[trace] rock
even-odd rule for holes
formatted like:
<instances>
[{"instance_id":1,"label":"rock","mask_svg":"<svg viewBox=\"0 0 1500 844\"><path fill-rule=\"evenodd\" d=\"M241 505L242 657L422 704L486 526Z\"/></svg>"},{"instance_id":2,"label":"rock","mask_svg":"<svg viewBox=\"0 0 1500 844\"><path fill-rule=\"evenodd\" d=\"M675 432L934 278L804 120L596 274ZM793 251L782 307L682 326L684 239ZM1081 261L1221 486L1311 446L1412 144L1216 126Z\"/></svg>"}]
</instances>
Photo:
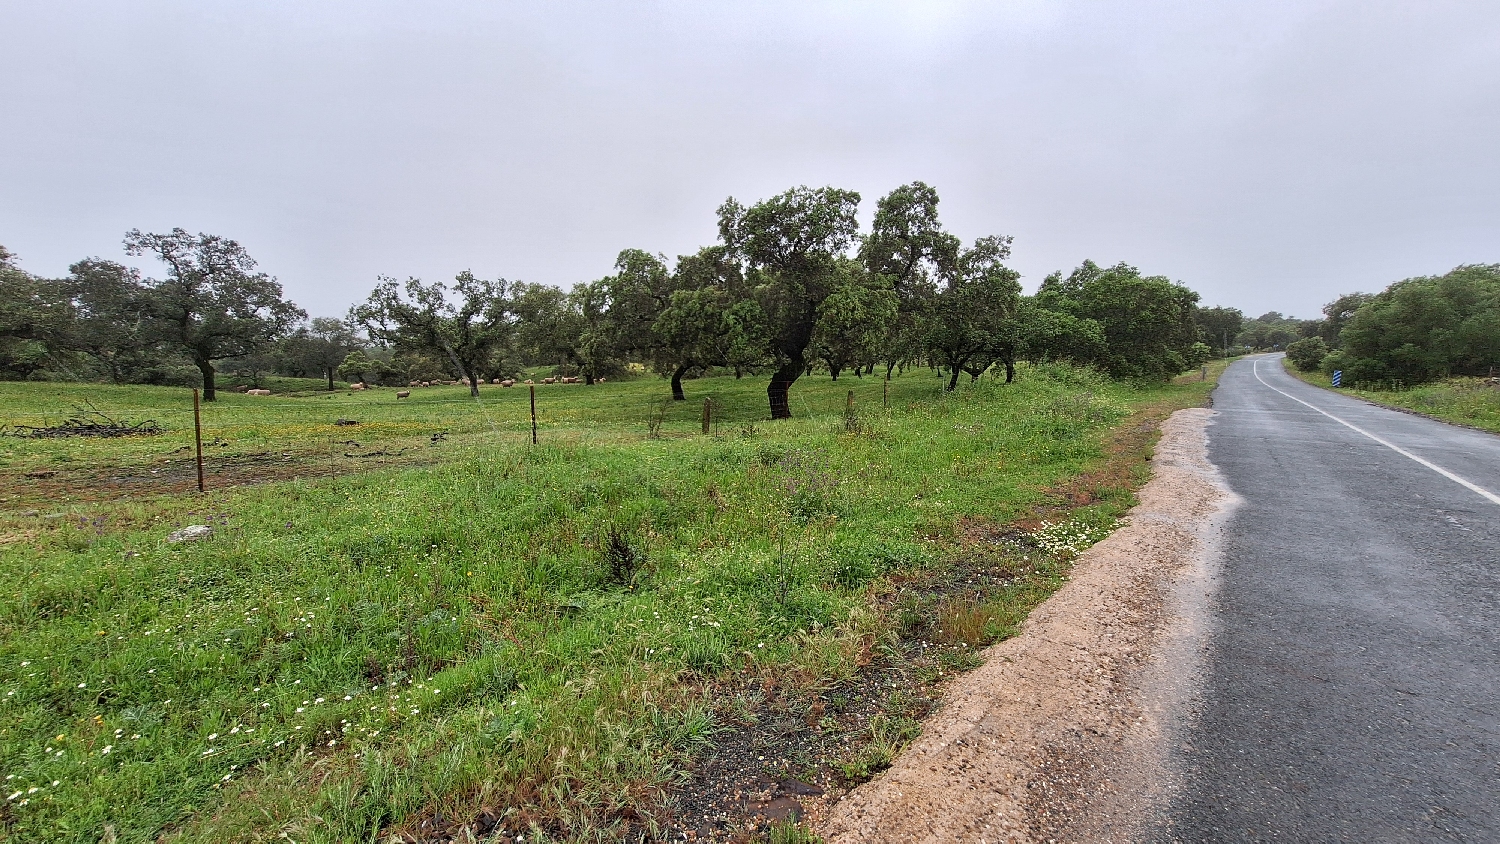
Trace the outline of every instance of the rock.
<instances>
[{"instance_id":1,"label":"rock","mask_svg":"<svg viewBox=\"0 0 1500 844\"><path fill-rule=\"evenodd\" d=\"M191 525L171 533L167 538L167 542L176 543L201 540L213 535L213 529L206 525Z\"/></svg>"}]
</instances>

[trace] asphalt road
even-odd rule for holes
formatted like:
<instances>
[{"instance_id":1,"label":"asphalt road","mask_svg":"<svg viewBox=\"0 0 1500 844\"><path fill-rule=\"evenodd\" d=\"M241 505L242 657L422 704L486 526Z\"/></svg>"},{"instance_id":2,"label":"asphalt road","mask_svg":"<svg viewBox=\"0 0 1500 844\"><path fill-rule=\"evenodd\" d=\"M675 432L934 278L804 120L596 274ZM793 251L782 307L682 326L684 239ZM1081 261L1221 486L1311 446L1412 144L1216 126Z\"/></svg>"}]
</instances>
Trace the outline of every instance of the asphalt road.
<instances>
[{"instance_id":1,"label":"asphalt road","mask_svg":"<svg viewBox=\"0 0 1500 844\"><path fill-rule=\"evenodd\" d=\"M1278 356L1233 363L1214 394L1215 421L1209 429L1211 458L1244 502L1228 522L1199 707L1171 751L1184 783L1152 837L1178 841L1500 841L1500 438L1377 407L1301 383L1284 372Z\"/></svg>"}]
</instances>

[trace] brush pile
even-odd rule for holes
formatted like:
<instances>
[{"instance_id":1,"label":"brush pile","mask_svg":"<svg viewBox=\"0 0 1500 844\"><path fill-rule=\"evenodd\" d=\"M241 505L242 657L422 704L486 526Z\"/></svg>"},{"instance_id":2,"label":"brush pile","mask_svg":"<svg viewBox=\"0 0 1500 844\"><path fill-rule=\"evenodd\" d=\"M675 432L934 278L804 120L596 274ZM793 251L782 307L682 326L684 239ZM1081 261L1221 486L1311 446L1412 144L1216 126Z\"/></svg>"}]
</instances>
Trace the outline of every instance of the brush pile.
<instances>
[{"instance_id":1,"label":"brush pile","mask_svg":"<svg viewBox=\"0 0 1500 844\"><path fill-rule=\"evenodd\" d=\"M22 438L49 438L94 437L106 438L136 436L151 436L161 434L163 430L155 420L147 420L133 424L125 420L113 419L94 408L84 409L74 408L77 414L56 425L46 426L17 425L11 426L0 426L0 435Z\"/></svg>"}]
</instances>

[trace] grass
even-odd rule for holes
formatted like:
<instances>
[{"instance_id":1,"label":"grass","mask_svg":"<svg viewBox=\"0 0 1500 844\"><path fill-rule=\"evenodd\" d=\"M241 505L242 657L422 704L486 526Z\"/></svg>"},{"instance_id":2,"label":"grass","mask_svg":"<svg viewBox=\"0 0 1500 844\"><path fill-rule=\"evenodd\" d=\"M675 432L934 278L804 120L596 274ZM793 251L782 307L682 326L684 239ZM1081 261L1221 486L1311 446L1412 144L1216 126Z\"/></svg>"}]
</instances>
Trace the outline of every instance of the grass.
<instances>
[{"instance_id":1,"label":"grass","mask_svg":"<svg viewBox=\"0 0 1500 844\"><path fill-rule=\"evenodd\" d=\"M203 409L212 465L250 468L214 474L207 496L181 491L191 429L190 392L162 388L0 383L6 424L54 421L84 399L113 417L157 419L168 431L159 437L106 440L0 440L7 499L0 520L0 582L12 597L0 611L0 834L12 841L362 841L415 830L425 821L490 813L493 828L538 833L526 840L610 840L659 832L693 761L725 725L715 683L751 674L841 679L857 673L869 645L937 599L908 595L907 615L880 611L920 575L962 562L985 531L1018 531L1036 562L982 606L950 600L942 618L956 640L977 645L1005 635L1066 576L1057 563L1109 530L1143 476L1154 419L1176 407L1201 404L1213 382L1131 388L1065 367L1034 366L1009 386L985 379L945 396L940 378L923 371L893 381L886 410L879 380L806 378L793 391L794 421L765 423L763 381L722 378L689 382L689 402L669 405L654 438L649 421L665 387L658 381L539 387L540 445L532 447L526 391L489 388L476 403L462 388L429 388L397 402L393 390L270 398L229 395ZM912 735L910 723L885 719L852 764L885 765ZM212 525L215 535L200 543L168 544L166 533L188 523ZM701 435L702 399L716 402L717 435ZM846 421L846 391L853 389L859 425ZM397 453L387 465L342 454Z\"/></svg>"},{"instance_id":2,"label":"grass","mask_svg":"<svg viewBox=\"0 0 1500 844\"><path fill-rule=\"evenodd\" d=\"M1500 434L1500 385L1487 378L1464 376L1446 378L1432 383L1412 386L1404 389L1374 389L1366 387L1331 388L1328 377L1318 372L1302 372L1284 362L1286 371L1310 384L1390 407L1405 409L1440 420L1473 427Z\"/></svg>"}]
</instances>

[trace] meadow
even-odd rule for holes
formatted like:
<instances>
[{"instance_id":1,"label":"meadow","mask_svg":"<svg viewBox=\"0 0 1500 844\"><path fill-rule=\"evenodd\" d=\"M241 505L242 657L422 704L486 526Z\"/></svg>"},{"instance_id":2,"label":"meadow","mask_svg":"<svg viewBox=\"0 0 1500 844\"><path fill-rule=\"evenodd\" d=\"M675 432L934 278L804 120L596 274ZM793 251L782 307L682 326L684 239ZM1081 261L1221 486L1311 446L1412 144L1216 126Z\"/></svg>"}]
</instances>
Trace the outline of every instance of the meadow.
<instances>
[{"instance_id":1,"label":"meadow","mask_svg":"<svg viewBox=\"0 0 1500 844\"><path fill-rule=\"evenodd\" d=\"M915 734L920 698L1016 627L1031 607L1064 582L1070 558L1115 527L1144 478L1156 422L1176 408L1203 404L1213 380L1157 385L1120 384L1070 366L1023 366L1014 385L987 377L944 394L942 377L918 369L886 385L878 379L804 377L792 390L793 421L766 422L763 378L689 380L687 402L670 402L662 380L538 387L538 444L533 447L526 390L429 388L398 402L393 391L233 395L203 406L208 493L194 489L191 392L174 388L0 383L0 425L51 425L83 408L128 421L157 420L162 434L114 439L0 437L0 578L9 596L0 613L0 837L12 841L295 841L438 840L463 823L496 840L634 840L694 829L685 806L702 806L706 768L736 752L766 773L843 789L879 771ZM776 720L820 754L771 758L735 737ZM212 526L208 540L171 544L167 533L192 523ZM712 401L711 432L701 433L704 399Z\"/></svg>"}]
</instances>

